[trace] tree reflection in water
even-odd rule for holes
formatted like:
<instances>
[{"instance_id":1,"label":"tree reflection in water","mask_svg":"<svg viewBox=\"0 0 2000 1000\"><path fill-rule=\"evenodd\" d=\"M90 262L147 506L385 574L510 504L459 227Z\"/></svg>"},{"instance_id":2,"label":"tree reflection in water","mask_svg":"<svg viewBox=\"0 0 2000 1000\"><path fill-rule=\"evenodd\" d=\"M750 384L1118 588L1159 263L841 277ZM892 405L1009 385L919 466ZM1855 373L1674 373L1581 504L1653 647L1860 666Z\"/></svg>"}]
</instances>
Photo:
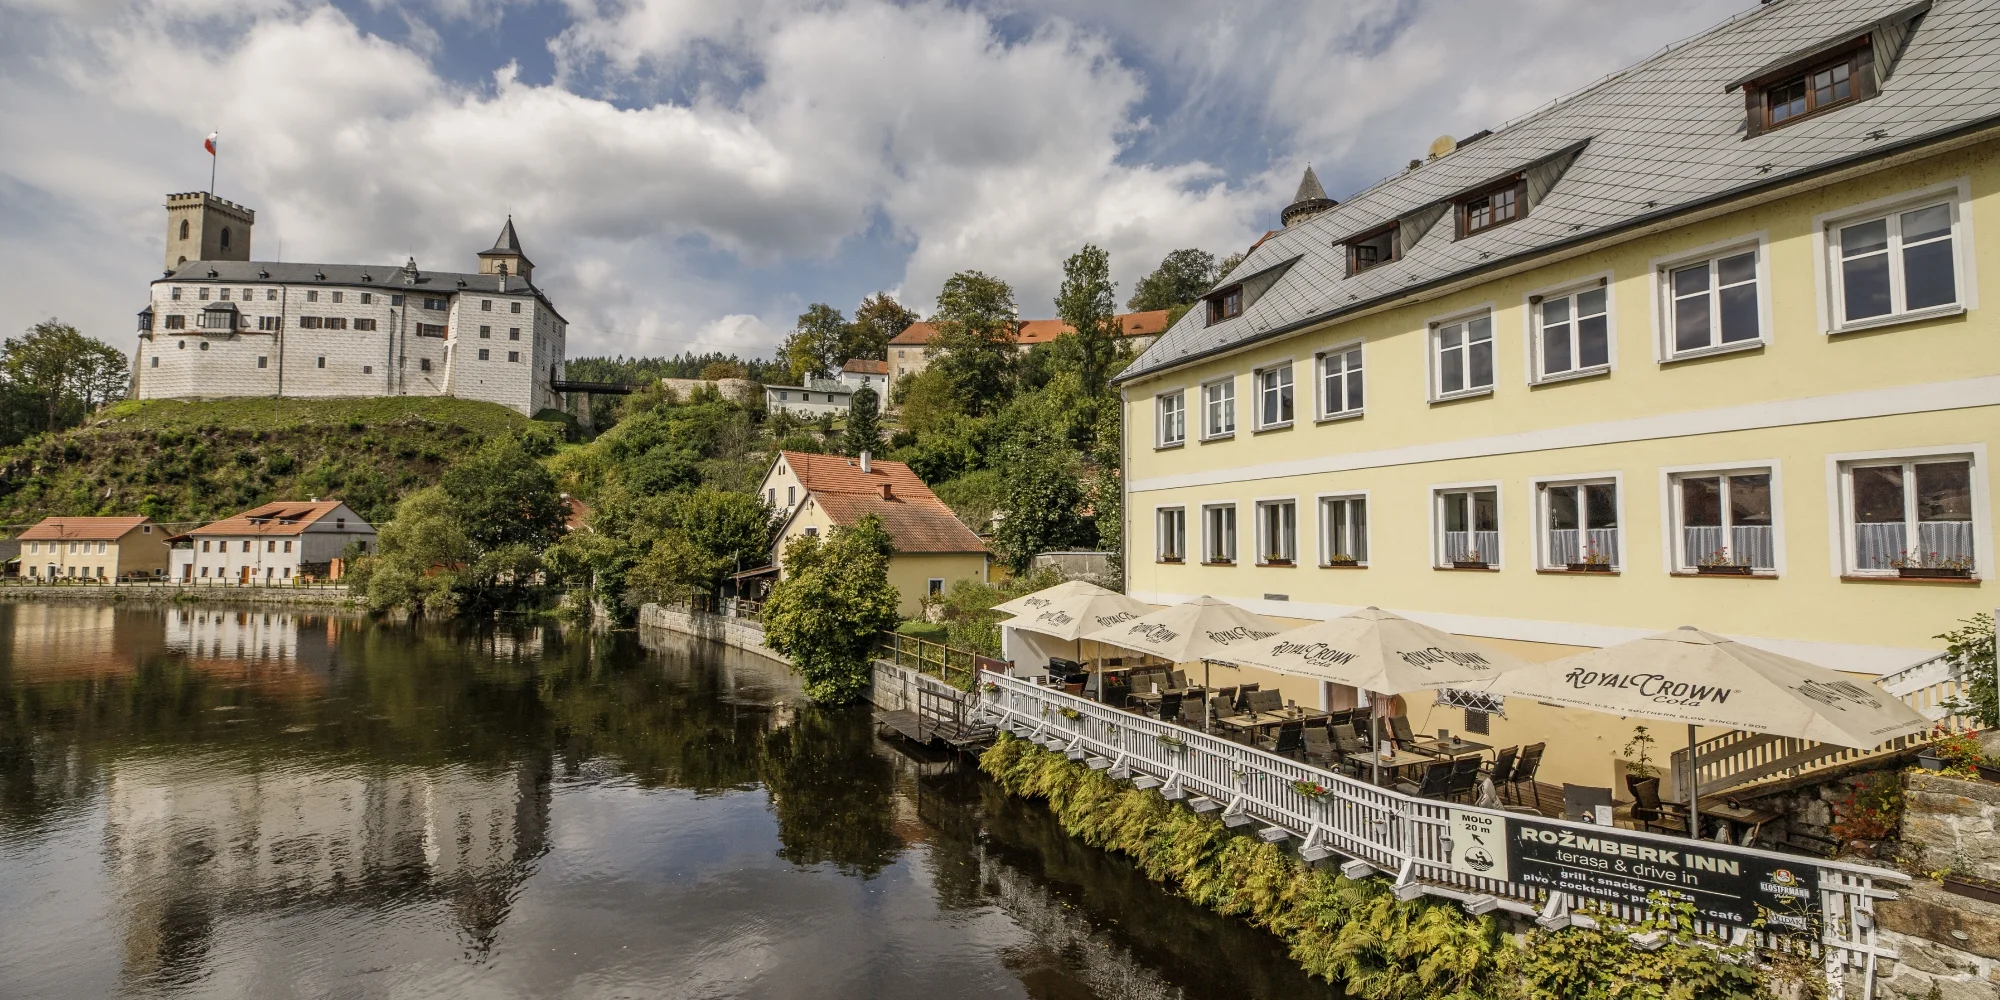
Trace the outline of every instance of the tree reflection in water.
<instances>
[{"instance_id":1,"label":"tree reflection in water","mask_svg":"<svg viewBox=\"0 0 2000 1000\"><path fill-rule=\"evenodd\" d=\"M772 801L785 860L804 866L832 863L841 871L866 877L876 875L898 855L904 846L894 830L893 769L878 747L864 707L825 708L809 704L800 708L791 724L774 730L765 738L761 772Z\"/></svg>"}]
</instances>

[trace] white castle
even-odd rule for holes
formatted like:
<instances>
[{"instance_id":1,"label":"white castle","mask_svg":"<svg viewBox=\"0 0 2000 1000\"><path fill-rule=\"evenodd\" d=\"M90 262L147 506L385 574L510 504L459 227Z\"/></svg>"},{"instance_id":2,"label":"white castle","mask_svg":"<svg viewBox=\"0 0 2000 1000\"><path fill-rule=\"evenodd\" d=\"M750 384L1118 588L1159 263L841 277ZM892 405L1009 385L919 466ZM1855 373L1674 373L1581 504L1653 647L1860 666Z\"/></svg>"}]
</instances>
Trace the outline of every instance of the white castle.
<instances>
[{"instance_id":1,"label":"white castle","mask_svg":"<svg viewBox=\"0 0 2000 1000\"><path fill-rule=\"evenodd\" d=\"M419 270L413 258L399 266L258 262L249 258L254 211L205 192L169 195L165 276L152 282L150 304L139 313L133 384L134 398L447 396L496 402L528 415L564 405L554 384L562 379L567 323L532 281L532 270L509 217L493 247L479 253L476 274Z\"/></svg>"}]
</instances>

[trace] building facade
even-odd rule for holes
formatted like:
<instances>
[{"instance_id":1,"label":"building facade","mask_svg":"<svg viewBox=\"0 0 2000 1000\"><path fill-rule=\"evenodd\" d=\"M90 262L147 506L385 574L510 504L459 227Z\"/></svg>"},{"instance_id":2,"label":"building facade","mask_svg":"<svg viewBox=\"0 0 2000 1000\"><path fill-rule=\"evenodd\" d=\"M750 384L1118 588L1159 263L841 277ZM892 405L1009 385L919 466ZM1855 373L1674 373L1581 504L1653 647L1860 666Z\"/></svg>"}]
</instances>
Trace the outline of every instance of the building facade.
<instances>
[{"instance_id":1,"label":"building facade","mask_svg":"<svg viewBox=\"0 0 2000 1000\"><path fill-rule=\"evenodd\" d=\"M48 517L28 529L15 539L20 545L21 576L45 581L80 580L102 581L152 579L165 575L168 555L165 531L143 516L116 517Z\"/></svg>"},{"instance_id":2,"label":"building facade","mask_svg":"<svg viewBox=\"0 0 2000 1000\"><path fill-rule=\"evenodd\" d=\"M1687 623L1873 680L1936 656L1939 632L1995 605L1991 450L2000 427L2000 327L1981 305L2000 291L2000 74L1978 68L2000 55L2000 13L1989 4L1792 0L1759 8L1532 116L1442 154L1343 203L1298 213L1120 377L1126 411L1126 581L1134 597L1164 603L1207 593L1296 623L1377 605L1540 662ZM1582 749L1545 760L1543 780L1609 784L1632 722L1511 701L1460 715L1460 696L1405 696L1415 728L1472 728L1483 742ZM1346 707L1365 694L1273 677L1299 703Z\"/></svg>"},{"instance_id":3,"label":"building facade","mask_svg":"<svg viewBox=\"0 0 2000 1000\"><path fill-rule=\"evenodd\" d=\"M763 387L764 403L768 412L785 412L805 418L817 418L823 414L844 415L850 408L853 390L844 380L812 378L803 386L767 385Z\"/></svg>"},{"instance_id":4,"label":"building facade","mask_svg":"<svg viewBox=\"0 0 2000 1000\"><path fill-rule=\"evenodd\" d=\"M249 211L204 193L169 197L169 260L191 249L232 256L179 261L151 285L151 302L139 315L133 391L137 398L215 398L231 396L347 397L412 395L451 396L499 403L528 415L563 405L552 383L560 379L566 348L566 322L531 280L533 270L509 218L494 246L479 254L477 274L420 270L413 259L401 267L249 261Z\"/></svg>"},{"instance_id":5,"label":"building facade","mask_svg":"<svg viewBox=\"0 0 2000 1000\"><path fill-rule=\"evenodd\" d=\"M886 397L890 367L887 361L856 358L844 363L837 379L851 391L857 391L863 387L872 388L880 396Z\"/></svg>"},{"instance_id":6,"label":"building facade","mask_svg":"<svg viewBox=\"0 0 2000 1000\"><path fill-rule=\"evenodd\" d=\"M928 366L927 353L938 334L935 324L917 321L889 341L887 371L890 381L919 373ZM1155 310L1118 315L1122 346L1135 353L1143 352L1167 329L1170 310ZM1018 321L1012 340L1023 354L1038 345L1052 342L1062 335L1073 331L1069 325L1060 319Z\"/></svg>"},{"instance_id":7,"label":"building facade","mask_svg":"<svg viewBox=\"0 0 2000 1000\"><path fill-rule=\"evenodd\" d=\"M360 555L375 550L377 531L340 500L314 500L306 502L272 502L171 538L168 576L177 583L284 584L303 579L337 579L350 546Z\"/></svg>"}]
</instances>

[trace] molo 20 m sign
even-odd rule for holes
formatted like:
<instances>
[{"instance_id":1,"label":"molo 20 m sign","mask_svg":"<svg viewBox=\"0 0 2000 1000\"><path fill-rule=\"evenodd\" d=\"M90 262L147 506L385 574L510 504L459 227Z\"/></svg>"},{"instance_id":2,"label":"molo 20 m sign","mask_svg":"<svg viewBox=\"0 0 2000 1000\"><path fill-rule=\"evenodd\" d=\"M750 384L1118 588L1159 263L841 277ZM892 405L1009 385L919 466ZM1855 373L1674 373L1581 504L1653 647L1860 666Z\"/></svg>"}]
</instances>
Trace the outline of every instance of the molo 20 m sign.
<instances>
[{"instance_id":1,"label":"molo 20 m sign","mask_svg":"<svg viewBox=\"0 0 2000 1000\"><path fill-rule=\"evenodd\" d=\"M1563 680L1575 690L1605 689L1635 692L1656 704L1698 707L1723 704L1740 689L1718 685L1680 681L1661 673L1625 674L1594 671L1576 667L1565 674Z\"/></svg>"}]
</instances>

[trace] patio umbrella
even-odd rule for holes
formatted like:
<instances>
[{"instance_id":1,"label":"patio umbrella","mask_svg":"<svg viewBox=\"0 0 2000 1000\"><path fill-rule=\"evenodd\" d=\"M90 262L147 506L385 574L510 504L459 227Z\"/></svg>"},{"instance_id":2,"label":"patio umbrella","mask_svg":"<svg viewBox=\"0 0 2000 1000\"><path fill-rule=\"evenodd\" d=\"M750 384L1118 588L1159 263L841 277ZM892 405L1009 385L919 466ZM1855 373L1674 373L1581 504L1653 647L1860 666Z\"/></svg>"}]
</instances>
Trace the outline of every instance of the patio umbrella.
<instances>
[{"instance_id":1,"label":"patio umbrella","mask_svg":"<svg viewBox=\"0 0 2000 1000\"><path fill-rule=\"evenodd\" d=\"M1048 602L1037 611L1017 614L1015 619L1006 623L1009 627L1073 641L1077 644L1077 656L1081 659L1080 645L1083 633L1111 627L1140 617L1155 610L1156 606L1123 595L1086 584L1094 592L1078 590ZM1101 694L1103 688L1101 677L1098 686Z\"/></svg>"},{"instance_id":2,"label":"patio umbrella","mask_svg":"<svg viewBox=\"0 0 2000 1000\"><path fill-rule=\"evenodd\" d=\"M1291 630L1251 643L1236 659L1285 673L1334 682L1373 692L1400 694L1416 690L1483 686L1503 672L1529 666L1518 658L1484 648L1469 640L1370 606L1344 616Z\"/></svg>"},{"instance_id":3,"label":"patio umbrella","mask_svg":"<svg viewBox=\"0 0 2000 1000\"><path fill-rule=\"evenodd\" d=\"M1107 628L1084 633L1083 637L1128 649L1150 653L1174 663L1202 660L1204 667L1204 689L1208 687L1207 667L1211 661L1236 662L1237 654L1256 641L1278 633L1283 627L1272 620L1211 597L1203 596L1178 605L1171 606Z\"/></svg>"},{"instance_id":4,"label":"patio umbrella","mask_svg":"<svg viewBox=\"0 0 2000 1000\"><path fill-rule=\"evenodd\" d=\"M1753 647L1688 626L1500 675L1491 691L1550 703L1689 726L1689 834L1698 835L1699 821L1694 729L1705 725L1870 749L1892 739L1925 731L1931 723L1912 708L1877 687L1860 683L1839 672Z\"/></svg>"},{"instance_id":5,"label":"patio umbrella","mask_svg":"<svg viewBox=\"0 0 2000 1000\"><path fill-rule=\"evenodd\" d=\"M996 606L993 610L1017 616L1039 612L1054 602L1082 594L1111 594L1115 592L1086 581L1077 580L1066 582L1034 592Z\"/></svg>"}]
</instances>

